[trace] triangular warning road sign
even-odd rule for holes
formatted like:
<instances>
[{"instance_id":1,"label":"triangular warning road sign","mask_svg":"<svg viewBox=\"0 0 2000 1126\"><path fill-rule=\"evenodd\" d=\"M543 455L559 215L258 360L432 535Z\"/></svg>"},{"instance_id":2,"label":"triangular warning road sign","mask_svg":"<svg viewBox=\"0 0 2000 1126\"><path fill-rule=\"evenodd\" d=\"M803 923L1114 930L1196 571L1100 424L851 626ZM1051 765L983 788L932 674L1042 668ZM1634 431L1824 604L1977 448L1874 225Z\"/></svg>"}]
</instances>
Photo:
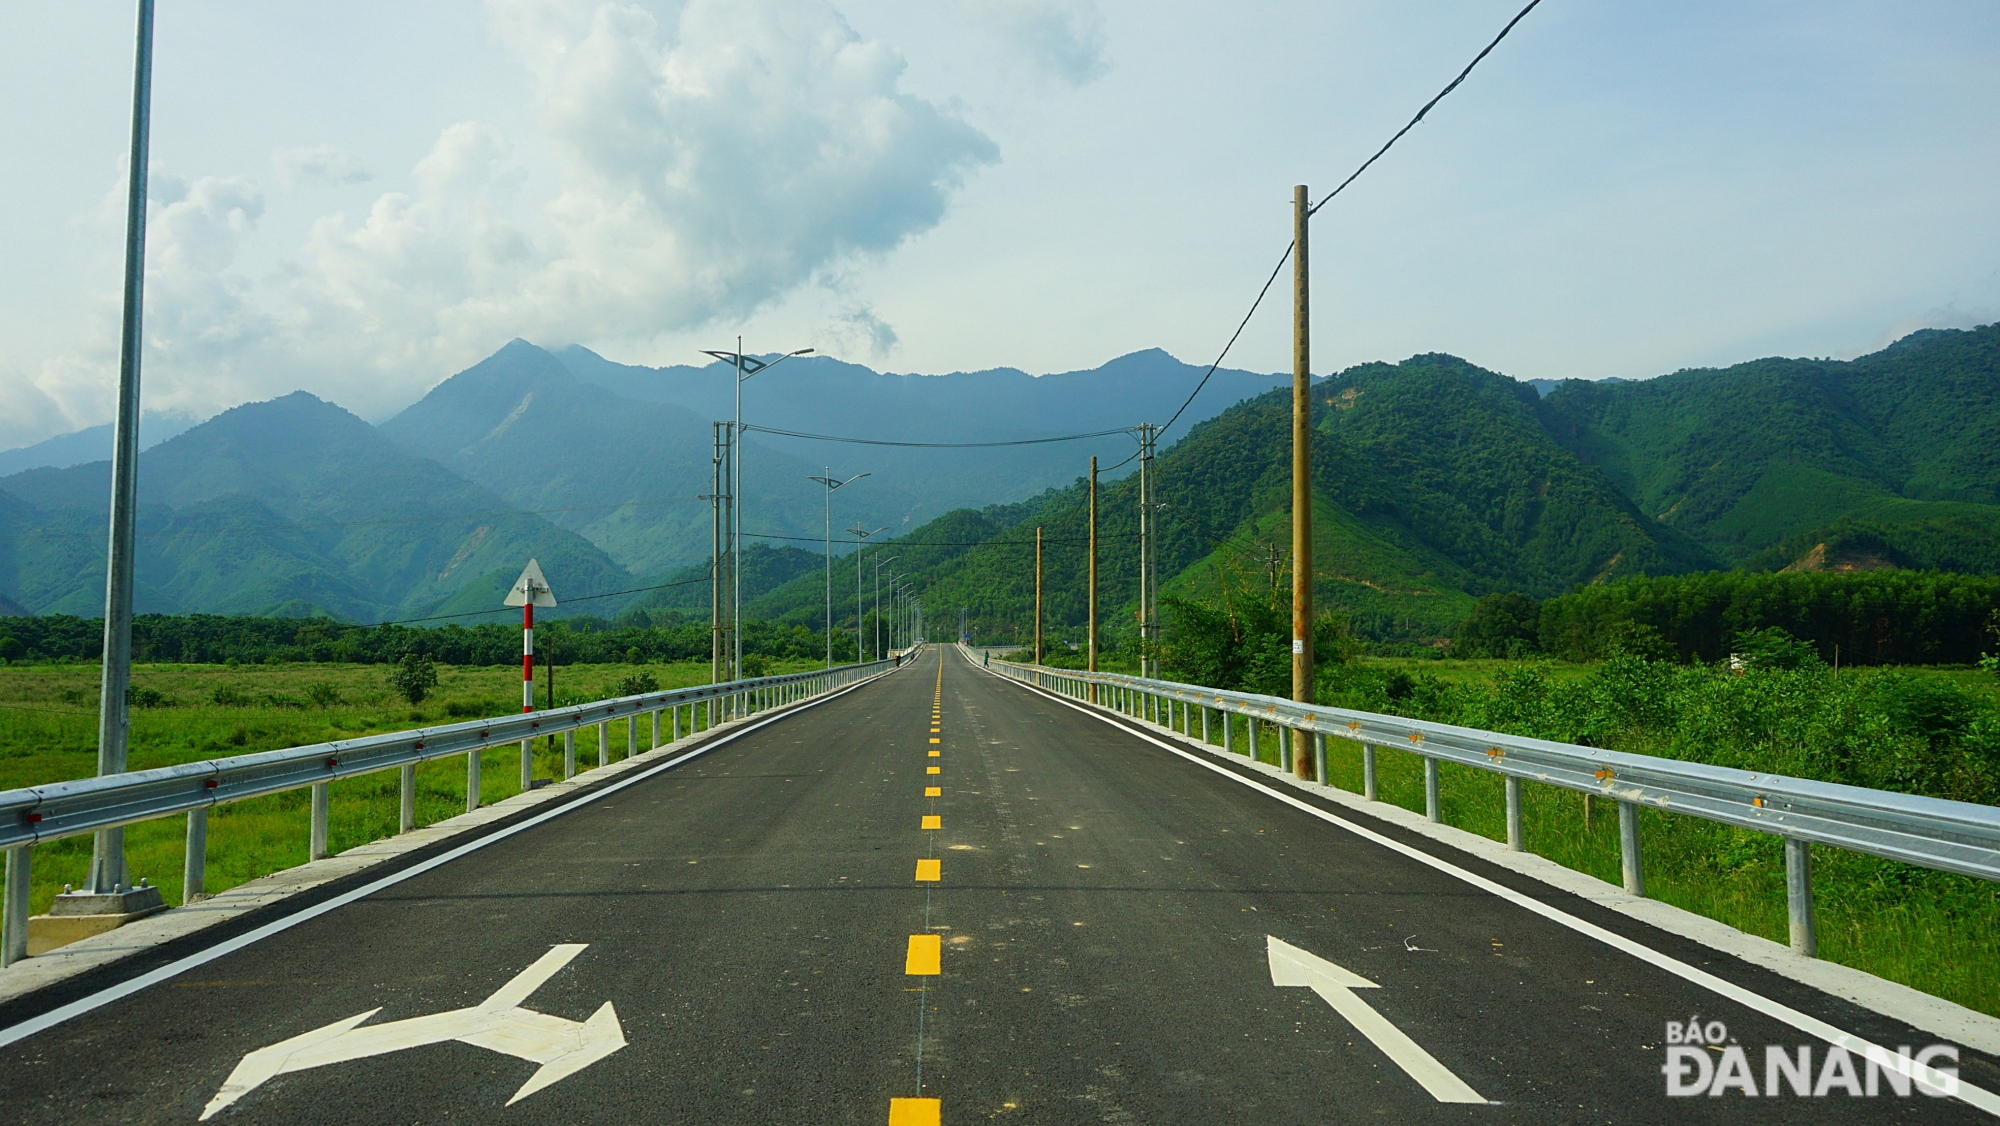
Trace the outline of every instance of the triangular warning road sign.
<instances>
[{"instance_id":1,"label":"triangular warning road sign","mask_svg":"<svg viewBox=\"0 0 2000 1126\"><path fill-rule=\"evenodd\" d=\"M557 602L535 559L531 559L505 600L503 605L511 607L523 606L531 603L538 607L555 607Z\"/></svg>"}]
</instances>

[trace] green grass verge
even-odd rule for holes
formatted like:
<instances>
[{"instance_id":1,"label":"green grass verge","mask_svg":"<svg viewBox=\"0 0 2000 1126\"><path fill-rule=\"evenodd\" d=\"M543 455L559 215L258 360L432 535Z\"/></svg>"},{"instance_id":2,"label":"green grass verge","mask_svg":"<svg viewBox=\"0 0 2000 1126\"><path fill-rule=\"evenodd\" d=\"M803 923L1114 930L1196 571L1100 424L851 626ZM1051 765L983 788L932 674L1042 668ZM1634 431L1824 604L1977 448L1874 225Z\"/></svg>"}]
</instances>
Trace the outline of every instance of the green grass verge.
<instances>
[{"instance_id":1,"label":"green grass verge","mask_svg":"<svg viewBox=\"0 0 2000 1126\"><path fill-rule=\"evenodd\" d=\"M437 694L414 708L387 687L385 665L296 664L231 667L215 665L139 665L134 669L134 686L159 692L170 704L133 709L128 766L136 770L517 712L520 698L519 667L440 667ZM97 667L37 665L0 668L0 790L89 777L95 774ZM307 861L310 790L301 789L216 807L210 814L206 888L211 894ZM331 784L328 846L334 854L398 832L399 772L392 769ZM129 871L159 885L168 903L182 903L185 818L176 816L131 825L126 831ZM707 683L708 664L577 665L558 669L558 697L594 699L612 696L623 677L644 672L666 689ZM44 912L65 884L81 884L87 876L93 840L86 834L33 848L30 912ZM418 766L417 822L431 824L466 811L466 757L455 755ZM507 744L482 754L481 804L519 793L519 744ZM561 739L542 739L534 747L534 777L561 778ZM577 739L578 771L597 765L597 740L586 730ZM611 761L627 758L629 720L611 723ZM771 674L815 669L818 661L772 661ZM641 721L638 746L650 748L650 720Z\"/></svg>"}]
</instances>

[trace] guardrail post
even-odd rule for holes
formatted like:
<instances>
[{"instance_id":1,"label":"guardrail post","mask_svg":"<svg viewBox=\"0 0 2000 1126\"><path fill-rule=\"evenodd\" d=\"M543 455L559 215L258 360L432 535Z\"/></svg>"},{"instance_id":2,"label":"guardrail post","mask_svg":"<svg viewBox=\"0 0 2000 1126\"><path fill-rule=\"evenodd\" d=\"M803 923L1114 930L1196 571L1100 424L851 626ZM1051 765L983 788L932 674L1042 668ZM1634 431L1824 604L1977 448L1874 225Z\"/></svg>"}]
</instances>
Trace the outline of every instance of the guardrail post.
<instances>
[{"instance_id":1,"label":"guardrail post","mask_svg":"<svg viewBox=\"0 0 2000 1126\"><path fill-rule=\"evenodd\" d=\"M1222 743L1225 753L1233 753L1233 722L1231 714L1226 710L1221 713L1223 733L1223 739Z\"/></svg>"},{"instance_id":2,"label":"guardrail post","mask_svg":"<svg viewBox=\"0 0 2000 1126\"><path fill-rule=\"evenodd\" d=\"M409 832L415 828L415 805L416 787L415 780L416 764L404 764L400 769L399 802L399 832Z\"/></svg>"},{"instance_id":3,"label":"guardrail post","mask_svg":"<svg viewBox=\"0 0 2000 1126\"><path fill-rule=\"evenodd\" d=\"M5 850L4 897L0 897L0 911L4 911L4 922L0 924L0 969L27 957L27 922L29 906L32 845L24 844Z\"/></svg>"},{"instance_id":4,"label":"guardrail post","mask_svg":"<svg viewBox=\"0 0 2000 1126\"><path fill-rule=\"evenodd\" d=\"M636 712L628 718L628 759L637 755L638 751L639 727L639 717Z\"/></svg>"},{"instance_id":5,"label":"guardrail post","mask_svg":"<svg viewBox=\"0 0 2000 1126\"><path fill-rule=\"evenodd\" d=\"M1378 800L1376 749L1373 745L1364 743L1362 747L1363 777L1363 800L1373 801Z\"/></svg>"},{"instance_id":6,"label":"guardrail post","mask_svg":"<svg viewBox=\"0 0 2000 1126\"><path fill-rule=\"evenodd\" d=\"M576 772L575 733L573 729L564 732L564 777L566 781L572 779Z\"/></svg>"},{"instance_id":7,"label":"guardrail post","mask_svg":"<svg viewBox=\"0 0 2000 1126\"><path fill-rule=\"evenodd\" d=\"M671 742L678 742L681 738L681 705L676 705L672 708L671 723Z\"/></svg>"},{"instance_id":8,"label":"guardrail post","mask_svg":"<svg viewBox=\"0 0 2000 1126\"><path fill-rule=\"evenodd\" d=\"M520 746L520 788L522 792L527 792L532 786L532 773L533 769L532 752L533 739L521 739Z\"/></svg>"},{"instance_id":9,"label":"guardrail post","mask_svg":"<svg viewBox=\"0 0 2000 1126\"><path fill-rule=\"evenodd\" d=\"M1505 801L1507 845L1511 851L1524 851L1524 846L1521 801L1521 778L1510 775L1505 777Z\"/></svg>"},{"instance_id":10,"label":"guardrail post","mask_svg":"<svg viewBox=\"0 0 2000 1126\"><path fill-rule=\"evenodd\" d=\"M474 749L467 754L468 763L467 767L468 789L466 807L468 813L477 810L480 804L482 749Z\"/></svg>"},{"instance_id":11,"label":"guardrail post","mask_svg":"<svg viewBox=\"0 0 2000 1126\"><path fill-rule=\"evenodd\" d=\"M1202 705L1200 709L1201 713L1202 735L1202 741L1206 744L1210 742L1210 710L1206 705Z\"/></svg>"},{"instance_id":12,"label":"guardrail post","mask_svg":"<svg viewBox=\"0 0 2000 1126\"><path fill-rule=\"evenodd\" d=\"M1286 725L1273 723L1277 736L1279 764L1281 769L1288 773L1292 773L1295 737L1293 729Z\"/></svg>"},{"instance_id":13,"label":"guardrail post","mask_svg":"<svg viewBox=\"0 0 2000 1126\"><path fill-rule=\"evenodd\" d=\"M661 745L661 710L656 708L651 711L651 749L657 750Z\"/></svg>"},{"instance_id":14,"label":"guardrail post","mask_svg":"<svg viewBox=\"0 0 2000 1126\"><path fill-rule=\"evenodd\" d=\"M610 764L609 722L607 721L598 723L598 765L601 768Z\"/></svg>"},{"instance_id":15,"label":"guardrail post","mask_svg":"<svg viewBox=\"0 0 2000 1126\"><path fill-rule=\"evenodd\" d=\"M1810 841L1787 836L1784 841L1790 946L1793 952L1807 958L1816 958L1816 924L1812 882Z\"/></svg>"},{"instance_id":16,"label":"guardrail post","mask_svg":"<svg viewBox=\"0 0 2000 1126\"><path fill-rule=\"evenodd\" d=\"M1424 756L1423 761L1425 808L1427 820L1434 823L1441 823L1439 762L1435 757Z\"/></svg>"},{"instance_id":17,"label":"guardrail post","mask_svg":"<svg viewBox=\"0 0 2000 1126\"><path fill-rule=\"evenodd\" d=\"M1621 871L1624 889L1628 894L1641 897L1645 896L1641 844L1637 804L1621 800L1617 802L1619 820Z\"/></svg>"},{"instance_id":18,"label":"guardrail post","mask_svg":"<svg viewBox=\"0 0 2000 1126\"><path fill-rule=\"evenodd\" d=\"M309 860L324 859L328 854L328 823L330 783L322 782L311 785L311 812Z\"/></svg>"},{"instance_id":19,"label":"guardrail post","mask_svg":"<svg viewBox=\"0 0 2000 1126\"><path fill-rule=\"evenodd\" d=\"M205 869L209 807L203 806L188 810L186 830L183 881L183 906L193 902L195 898L205 893Z\"/></svg>"},{"instance_id":20,"label":"guardrail post","mask_svg":"<svg viewBox=\"0 0 2000 1126\"><path fill-rule=\"evenodd\" d=\"M1327 738L1324 733L1313 732L1315 778L1318 784L1324 785L1328 784Z\"/></svg>"}]
</instances>

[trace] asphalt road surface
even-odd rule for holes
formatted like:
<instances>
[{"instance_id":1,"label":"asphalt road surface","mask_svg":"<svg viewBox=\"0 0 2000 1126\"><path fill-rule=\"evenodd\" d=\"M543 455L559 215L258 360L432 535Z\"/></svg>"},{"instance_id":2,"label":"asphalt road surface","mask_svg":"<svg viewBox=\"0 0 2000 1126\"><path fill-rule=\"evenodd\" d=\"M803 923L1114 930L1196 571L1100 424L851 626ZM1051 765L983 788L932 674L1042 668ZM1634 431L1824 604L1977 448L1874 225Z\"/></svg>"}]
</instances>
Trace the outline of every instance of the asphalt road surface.
<instances>
[{"instance_id":1,"label":"asphalt road surface","mask_svg":"<svg viewBox=\"0 0 2000 1126\"><path fill-rule=\"evenodd\" d=\"M1856 1060L1851 1084L1824 1044L1746 1004L1240 782L1242 767L1215 768L933 649L908 668L780 718L631 783L585 790L540 823L0 1048L0 1120L41 1123L389 1123L881 1123L1992 1122L1965 1101L1896 1092ZM1341 809L1344 819L1875 1043L1921 1050L1933 1038L1391 826ZM338 888L0 1011L0 1030L331 896ZM1743 1082L1673 1098L1662 1066L1696 1017L1706 1069L1732 1076L1731 1047L1747 1064ZM1767 1072L1767 1047L1811 1050L1806 1096ZM1958 1062L1965 1082L2000 1091L1996 1061L1967 1052Z\"/></svg>"}]
</instances>

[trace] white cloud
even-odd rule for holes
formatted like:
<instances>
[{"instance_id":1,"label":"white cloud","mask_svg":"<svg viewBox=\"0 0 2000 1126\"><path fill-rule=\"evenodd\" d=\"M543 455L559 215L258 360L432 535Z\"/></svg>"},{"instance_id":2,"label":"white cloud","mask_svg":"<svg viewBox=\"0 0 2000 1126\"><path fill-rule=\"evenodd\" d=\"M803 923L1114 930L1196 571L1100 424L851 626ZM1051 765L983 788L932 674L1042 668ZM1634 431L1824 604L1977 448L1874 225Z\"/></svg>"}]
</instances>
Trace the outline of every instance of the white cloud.
<instances>
[{"instance_id":1,"label":"white cloud","mask_svg":"<svg viewBox=\"0 0 2000 1126\"><path fill-rule=\"evenodd\" d=\"M290 188L310 183L336 186L358 184L373 179L372 173L364 167L356 155L329 145L297 147L277 151L271 154L279 185Z\"/></svg>"},{"instance_id":2,"label":"white cloud","mask_svg":"<svg viewBox=\"0 0 2000 1126\"><path fill-rule=\"evenodd\" d=\"M899 337L892 325L880 317L869 304L851 305L835 315L823 331L824 337L841 351L852 352L865 351L871 358L879 361L893 352L899 342Z\"/></svg>"},{"instance_id":3,"label":"white cloud","mask_svg":"<svg viewBox=\"0 0 2000 1126\"><path fill-rule=\"evenodd\" d=\"M1102 55L1107 41L1103 17L1093 0L963 0L966 17L985 28L1038 72L1076 88L1105 75L1110 70Z\"/></svg>"},{"instance_id":4,"label":"white cloud","mask_svg":"<svg viewBox=\"0 0 2000 1126\"><path fill-rule=\"evenodd\" d=\"M154 176L148 249L146 406L203 413L303 386L369 416L384 415L517 335L546 342L639 340L748 314L936 226L967 175L999 158L995 145L950 108L900 92L904 59L883 43L862 39L822 0L691 0L659 18L637 4L493 0L488 11L497 38L524 64L534 87L541 143L524 151L554 154L555 194L539 200L522 198L531 180L519 150L490 126L470 120L445 127L399 191L381 193L362 214L324 214L278 268L252 276L240 255L266 208L262 189L243 178ZM92 353L44 361L32 381L74 426L104 420L115 362L116 301L94 316ZM352 155L322 144L272 154L279 183L353 184L369 174ZM856 301L838 328L879 352L895 345L895 331ZM16 406L31 441L51 416L31 395Z\"/></svg>"}]
</instances>

